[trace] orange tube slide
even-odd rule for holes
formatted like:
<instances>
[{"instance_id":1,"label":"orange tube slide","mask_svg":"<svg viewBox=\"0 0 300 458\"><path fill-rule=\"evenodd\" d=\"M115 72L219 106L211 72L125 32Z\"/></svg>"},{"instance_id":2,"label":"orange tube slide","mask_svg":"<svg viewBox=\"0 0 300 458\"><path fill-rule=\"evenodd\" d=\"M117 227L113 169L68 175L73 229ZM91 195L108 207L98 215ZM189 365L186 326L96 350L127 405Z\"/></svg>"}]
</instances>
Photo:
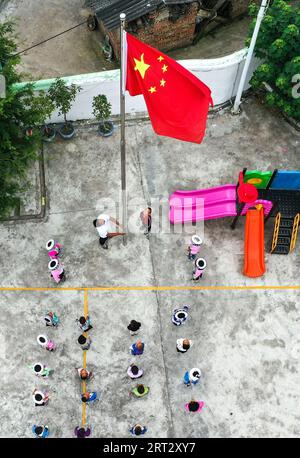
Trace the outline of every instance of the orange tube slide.
<instances>
[{"instance_id":1,"label":"orange tube slide","mask_svg":"<svg viewBox=\"0 0 300 458\"><path fill-rule=\"evenodd\" d=\"M250 277L254 278L262 276L266 272L264 253L264 208L258 209L249 209L246 215L245 233L244 252L245 250L244 259L244 275Z\"/></svg>"}]
</instances>

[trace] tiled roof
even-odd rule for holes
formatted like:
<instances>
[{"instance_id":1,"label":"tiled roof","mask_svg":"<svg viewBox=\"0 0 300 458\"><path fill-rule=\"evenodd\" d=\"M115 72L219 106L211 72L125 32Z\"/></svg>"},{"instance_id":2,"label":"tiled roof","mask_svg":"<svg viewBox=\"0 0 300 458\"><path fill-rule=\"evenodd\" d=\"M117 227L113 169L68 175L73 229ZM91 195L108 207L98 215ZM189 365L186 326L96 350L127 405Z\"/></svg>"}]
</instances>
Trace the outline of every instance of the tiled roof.
<instances>
[{"instance_id":1,"label":"tiled roof","mask_svg":"<svg viewBox=\"0 0 300 458\"><path fill-rule=\"evenodd\" d=\"M112 30L119 27L120 19L120 13L126 13L126 20L131 21L155 10L160 5L174 5L194 2L196 0L86 0L85 5L93 10L98 18L100 19L108 30Z\"/></svg>"}]
</instances>

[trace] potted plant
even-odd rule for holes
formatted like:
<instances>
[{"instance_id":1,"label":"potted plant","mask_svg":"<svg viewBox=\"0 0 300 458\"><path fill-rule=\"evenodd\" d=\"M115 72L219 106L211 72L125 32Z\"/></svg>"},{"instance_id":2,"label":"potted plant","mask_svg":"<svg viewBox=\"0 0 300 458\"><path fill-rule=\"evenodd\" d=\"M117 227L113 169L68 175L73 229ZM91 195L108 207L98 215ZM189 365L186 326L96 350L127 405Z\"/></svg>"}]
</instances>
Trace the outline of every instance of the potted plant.
<instances>
[{"instance_id":1,"label":"potted plant","mask_svg":"<svg viewBox=\"0 0 300 458\"><path fill-rule=\"evenodd\" d=\"M63 139L69 139L73 137L75 133L75 130L71 122L67 121L66 115L69 112L78 92L83 88L74 84L67 86L66 82L58 77L50 87L48 93L50 98L58 110L58 114L64 116L64 123L62 127L58 131Z\"/></svg>"},{"instance_id":2,"label":"potted plant","mask_svg":"<svg viewBox=\"0 0 300 458\"><path fill-rule=\"evenodd\" d=\"M55 105L50 96L43 91L38 95L39 101L40 109L43 114L43 118L45 122L48 118L49 119L55 108ZM41 130L42 138L43 141L47 142L51 142L55 139L56 135L56 131L55 128L46 123L44 123L44 125Z\"/></svg>"},{"instance_id":3,"label":"potted plant","mask_svg":"<svg viewBox=\"0 0 300 458\"><path fill-rule=\"evenodd\" d=\"M31 123L25 129L25 137L26 139L34 137L40 140L50 141L54 139L56 134L55 129L51 127L46 125L45 122L51 115L55 107L53 103L47 94L43 91L39 91L38 96L34 92L34 85L29 82L28 87L32 96L24 98L28 106L34 113L34 119L32 116L30 120Z\"/></svg>"},{"instance_id":4,"label":"potted plant","mask_svg":"<svg viewBox=\"0 0 300 458\"><path fill-rule=\"evenodd\" d=\"M56 135L56 131L53 127L46 123L42 129L42 140L46 142L51 142L55 139Z\"/></svg>"},{"instance_id":5,"label":"potted plant","mask_svg":"<svg viewBox=\"0 0 300 458\"><path fill-rule=\"evenodd\" d=\"M93 114L98 121L100 121L98 131L101 136L106 137L111 136L114 130L114 126L113 122L108 120L111 115L111 105L108 101L106 96L100 94L93 97Z\"/></svg>"}]
</instances>

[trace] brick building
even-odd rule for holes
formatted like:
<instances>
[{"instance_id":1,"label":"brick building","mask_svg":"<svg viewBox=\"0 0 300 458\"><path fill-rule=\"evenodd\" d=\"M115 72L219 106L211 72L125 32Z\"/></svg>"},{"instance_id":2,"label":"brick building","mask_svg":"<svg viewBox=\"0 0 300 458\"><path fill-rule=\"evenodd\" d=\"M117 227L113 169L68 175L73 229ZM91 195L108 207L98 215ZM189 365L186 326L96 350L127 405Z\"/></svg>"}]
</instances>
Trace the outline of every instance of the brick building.
<instances>
[{"instance_id":1,"label":"brick building","mask_svg":"<svg viewBox=\"0 0 300 458\"><path fill-rule=\"evenodd\" d=\"M112 46L115 56L119 57L120 43L119 17L121 12L126 13L127 24L126 29L140 40L152 46L165 51L191 45L197 37L201 36L207 25L211 23L233 18L244 14L247 10L250 0L201 0L197 1L193 0L87 0L85 4L96 18L100 29L106 37L106 42Z\"/></svg>"}]
</instances>

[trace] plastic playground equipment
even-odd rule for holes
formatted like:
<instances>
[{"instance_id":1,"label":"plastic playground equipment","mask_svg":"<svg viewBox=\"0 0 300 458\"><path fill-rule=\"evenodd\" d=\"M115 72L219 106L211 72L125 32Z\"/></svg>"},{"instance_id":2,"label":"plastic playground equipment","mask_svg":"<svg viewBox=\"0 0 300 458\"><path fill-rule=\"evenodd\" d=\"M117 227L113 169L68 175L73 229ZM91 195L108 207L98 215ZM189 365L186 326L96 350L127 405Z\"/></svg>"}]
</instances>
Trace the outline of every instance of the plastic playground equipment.
<instances>
[{"instance_id":1,"label":"plastic playground equipment","mask_svg":"<svg viewBox=\"0 0 300 458\"><path fill-rule=\"evenodd\" d=\"M264 213L262 205L259 205L255 208L251 208L247 211L246 216L244 252L244 275L255 278L263 275L266 271L264 253Z\"/></svg>"},{"instance_id":2,"label":"plastic playground equipment","mask_svg":"<svg viewBox=\"0 0 300 458\"><path fill-rule=\"evenodd\" d=\"M175 191L169 198L170 209L169 218L172 224L192 223L201 220L206 220L227 217L234 217L230 228L235 229L238 220L241 215L246 215L245 234L245 246L244 275L251 277L259 277L265 273L264 247L264 225L270 217L275 217L275 223L270 252L274 254L287 254L295 250L300 220L300 171L268 171L264 172L244 170L240 173L238 184L228 184L214 188L188 191Z\"/></svg>"}]
</instances>

